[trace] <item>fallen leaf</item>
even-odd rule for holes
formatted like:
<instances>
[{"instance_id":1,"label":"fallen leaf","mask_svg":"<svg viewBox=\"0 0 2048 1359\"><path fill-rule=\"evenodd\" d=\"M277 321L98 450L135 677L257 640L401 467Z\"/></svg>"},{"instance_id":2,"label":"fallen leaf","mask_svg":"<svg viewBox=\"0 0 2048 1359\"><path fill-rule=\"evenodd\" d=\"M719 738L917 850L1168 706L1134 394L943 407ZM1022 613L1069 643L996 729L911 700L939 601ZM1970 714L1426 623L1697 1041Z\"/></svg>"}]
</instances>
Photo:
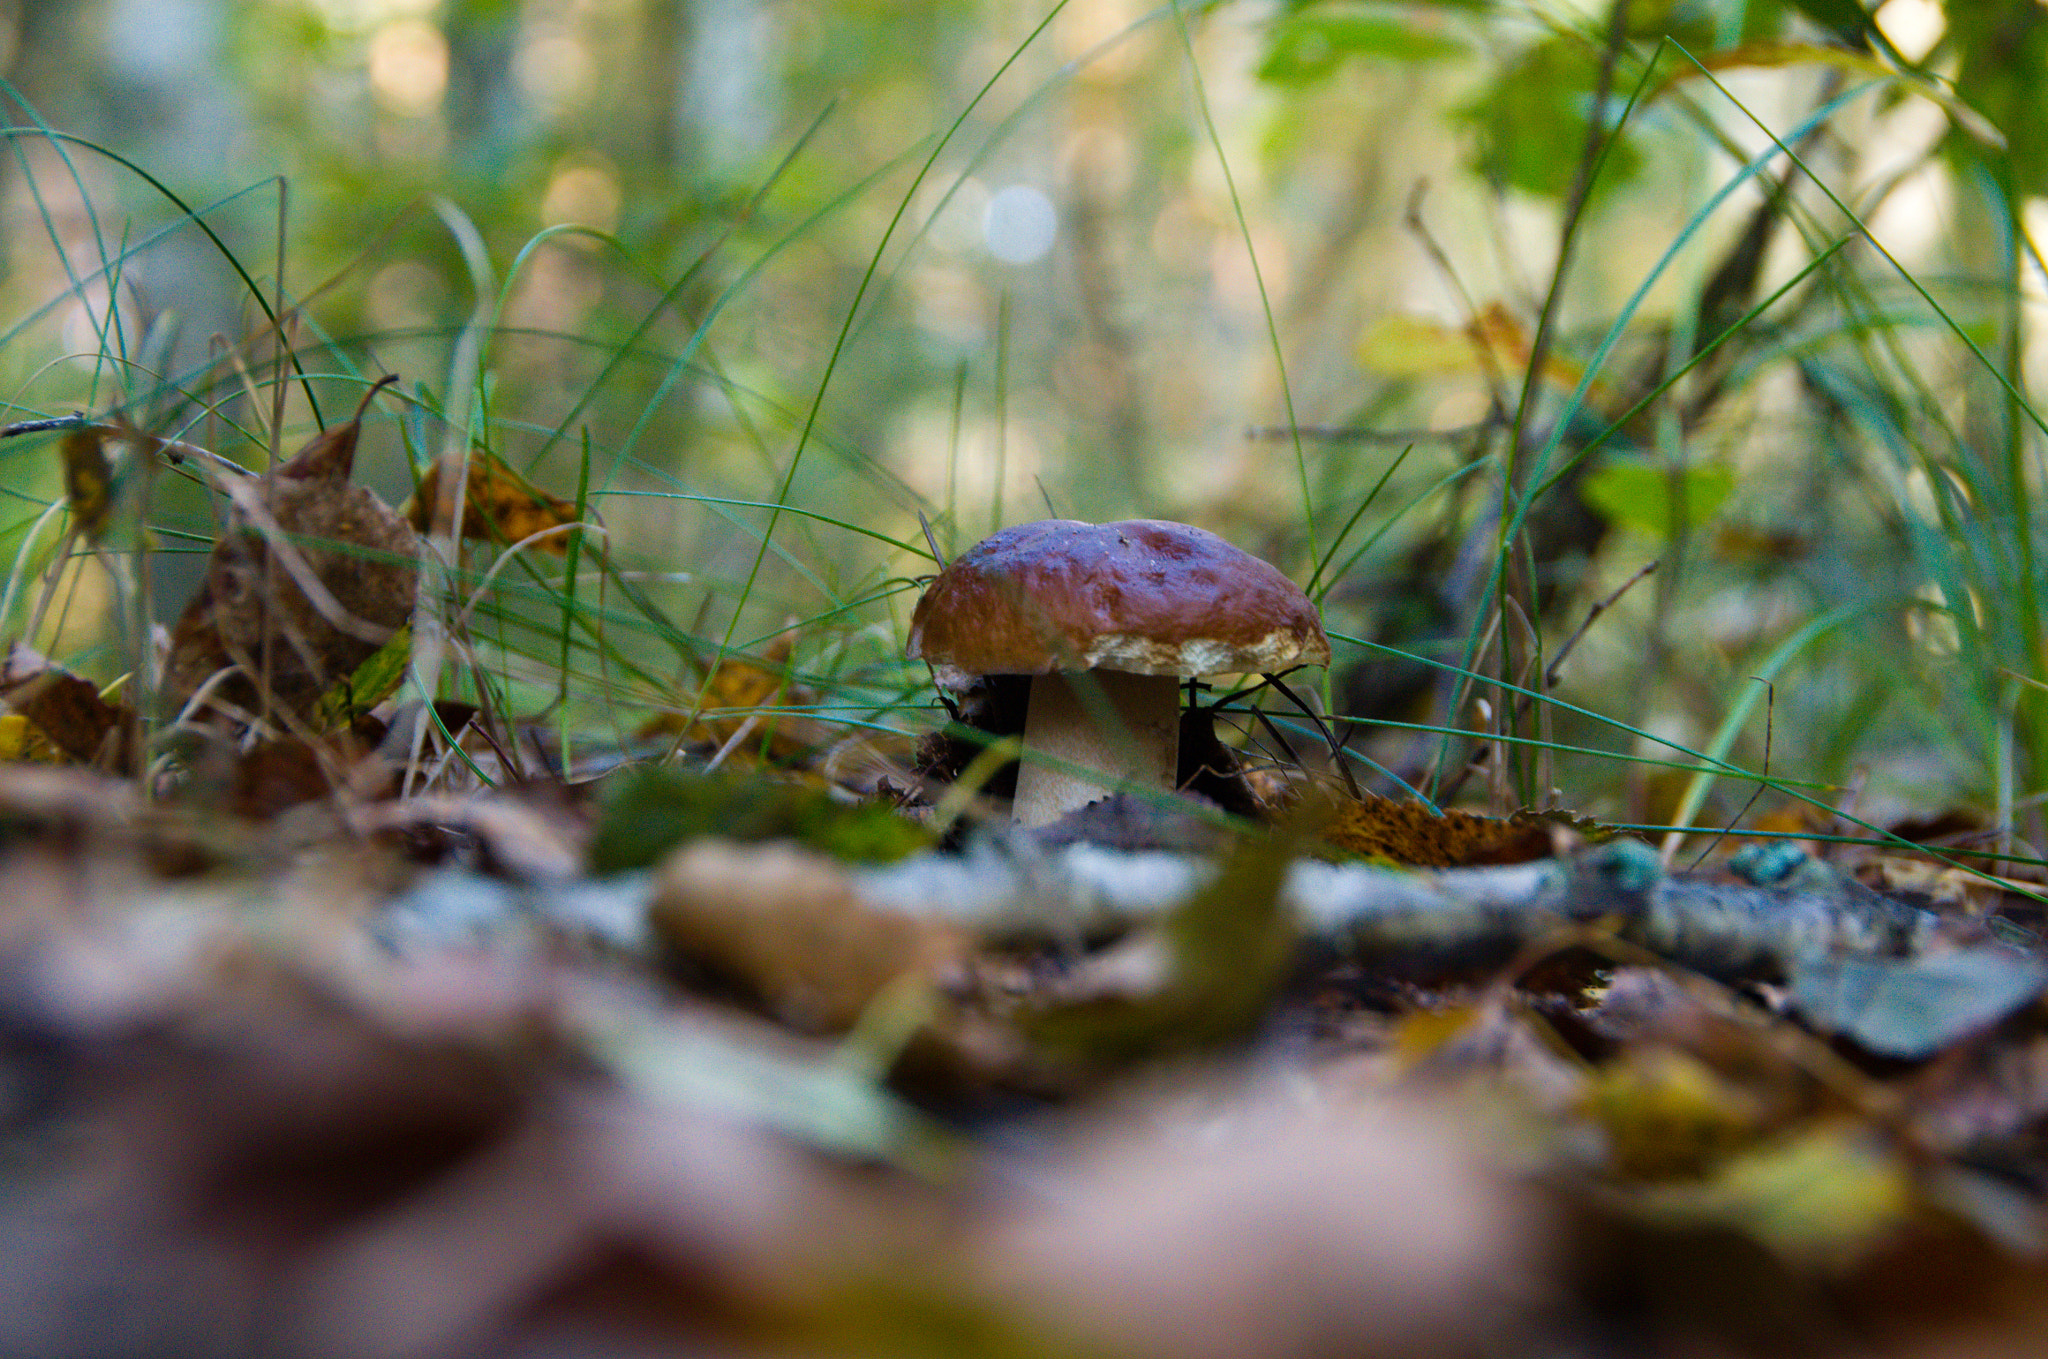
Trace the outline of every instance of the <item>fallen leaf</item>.
<instances>
[{"instance_id":1,"label":"fallen leaf","mask_svg":"<svg viewBox=\"0 0 2048 1359\"><path fill-rule=\"evenodd\" d=\"M1278 1356L1489 1354L1514 1351L1511 1297L1540 1284L1539 1218L1532 1205L1482 1168L1472 1148L1473 1128L1448 1114L1383 1099L1303 1112L1298 1102L1204 1101L1196 1117L1175 1122L1151 1110L1009 1178L1032 1188L1029 1197L1005 1203L963 1254L981 1293L1037 1320L1049 1354L1114 1354L1139 1359L1269 1359Z\"/></svg>"},{"instance_id":2,"label":"fallen leaf","mask_svg":"<svg viewBox=\"0 0 2048 1359\"><path fill-rule=\"evenodd\" d=\"M309 725L318 733L347 727L397 692L410 672L412 654L410 625L399 628L386 643L359 664L353 674L325 694L309 716Z\"/></svg>"},{"instance_id":3,"label":"fallen leaf","mask_svg":"<svg viewBox=\"0 0 2048 1359\"><path fill-rule=\"evenodd\" d=\"M1403 866L1452 867L1518 863L1550 857L1553 846L1549 825L1533 817L1504 821L1454 809L1438 813L1419 802L1369 796L1363 800L1345 799L1337 804L1333 820L1321 833L1319 842L1339 852L1337 856L1376 859Z\"/></svg>"},{"instance_id":4,"label":"fallen leaf","mask_svg":"<svg viewBox=\"0 0 2048 1359\"><path fill-rule=\"evenodd\" d=\"M480 447L471 450L465 477L466 506L461 525L461 538L507 545L518 544L533 536L580 523L575 504L537 488L499 458ZM453 496L452 488L444 494L439 459L428 466L403 510L409 522L420 534L429 534L436 522L445 523L452 517L452 507L441 504ZM532 546L559 556L567 554L570 534L560 531L538 539Z\"/></svg>"},{"instance_id":5,"label":"fallen leaf","mask_svg":"<svg viewBox=\"0 0 2048 1359\"><path fill-rule=\"evenodd\" d=\"M1608 1170L1627 1179L1655 1181L1691 1179L1703 1176L1755 1142L1767 1128L1768 1106L1756 1091L1725 1076L1689 1054L1659 1045L1632 1049L1600 1069L1589 1082L1582 1108L1608 1135Z\"/></svg>"},{"instance_id":6,"label":"fallen leaf","mask_svg":"<svg viewBox=\"0 0 2048 1359\"><path fill-rule=\"evenodd\" d=\"M203 690L247 716L272 705L302 719L310 714L324 694L387 644L410 617L415 601L417 539L409 525L373 492L347 482L361 425L358 418L322 433L291 459L262 478L221 482L231 501L226 527L212 552L204 581L174 628L163 690L172 703L185 704Z\"/></svg>"},{"instance_id":7,"label":"fallen leaf","mask_svg":"<svg viewBox=\"0 0 2048 1359\"><path fill-rule=\"evenodd\" d=\"M376 737L382 734L373 729L359 733L346 730L315 739L284 737L262 741L235 756L230 806L236 814L252 820L271 820L287 809L346 790L358 798L386 798L397 794L396 771L376 756Z\"/></svg>"},{"instance_id":8,"label":"fallen leaf","mask_svg":"<svg viewBox=\"0 0 2048 1359\"><path fill-rule=\"evenodd\" d=\"M1898 1155L1868 1133L1854 1126L1820 1125L1737 1156L1711 1178L1696 1184L1668 1184L1644 1190L1635 1209L1662 1223L1718 1224L1744 1232L1793 1263L1824 1272L1844 1271L1869 1256L1911 1220L1917 1200L1911 1176Z\"/></svg>"},{"instance_id":9,"label":"fallen leaf","mask_svg":"<svg viewBox=\"0 0 2048 1359\"><path fill-rule=\"evenodd\" d=\"M112 509L113 472L104 447L106 432L102 427L88 425L66 433L59 445L68 502L74 523L89 540L98 542L104 531Z\"/></svg>"},{"instance_id":10,"label":"fallen leaf","mask_svg":"<svg viewBox=\"0 0 2048 1359\"><path fill-rule=\"evenodd\" d=\"M840 1031L853 1025L888 987L903 981L928 982L942 970L960 967L970 948L968 936L947 923L864 906L839 864L790 844L744 846L712 838L694 843L668 859L659 870L649 916L658 937L674 952L743 985L786 1022L808 1031Z\"/></svg>"},{"instance_id":11,"label":"fallen leaf","mask_svg":"<svg viewBox=\"0 0 2048 1359\"><path fill-rule=\"evenodd\" d=\"M760 661L738 655L725 655L713 666L688 710L659 714L638 733L644 738L681 736L682 740L713 752L727 751L727 758L750 757L786 765L833 743L842 732L806 713L785 711L810 707L819 701L815 691L791 679L787 663L795 640L788 632L773 641Z\"/></svg>"},{"instance_id":12,"label":"fallen leaf","mask_svg":"<svg viewBox=\"0 0 2048 1359\"><path fill-rule=\"evenodd\" d=\"M63 753L55 747L43 733L19 713L10 712L0 715L0 761L57 764L64 763Z\"/></svg>"},{"instance_id":13,"label":"fallen leaf","mask_svg":"<svg viewBox=\"0 0 2048 1359\"><path fill-rule=\"evenodd\" d=\"M1913 1060L1930 1057L1963 1037L1990 1026L2037 1000L2048 985L2048 962L2003 947L1985 947L1913 957L1828 957L1803 960L1791 970L1789 999L1796 1010L1822 1032L1847 1036L1874 1053Z\"/></svg>"},{"instance_id":14,"label":"fallen leaf","mask_svg":"<svg viewBox=\"0 0 2048 1359\"><path fill-rule=\"evenodd\" d=\"M0 701L29 723L69 760L79 763L102 763L111 770L127 773L138 733L135 715L126 705L109 702L92 683L53 664L20 642L10 644L4 662L0 662Z\"/></svg>"}]
</instances>

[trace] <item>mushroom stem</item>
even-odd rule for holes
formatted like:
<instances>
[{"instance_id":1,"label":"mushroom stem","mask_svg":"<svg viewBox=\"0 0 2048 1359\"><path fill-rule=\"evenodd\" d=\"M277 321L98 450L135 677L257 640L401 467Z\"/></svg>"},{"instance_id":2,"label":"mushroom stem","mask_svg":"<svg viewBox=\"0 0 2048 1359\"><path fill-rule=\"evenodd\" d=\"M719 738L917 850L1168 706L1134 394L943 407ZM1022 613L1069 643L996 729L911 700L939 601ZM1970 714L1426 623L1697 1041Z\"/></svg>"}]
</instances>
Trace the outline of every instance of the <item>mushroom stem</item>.
<instances>
[{"instance_id":1,"label":"mushroom stem","mask_svg":"<svg viewBox=\"0 0 2048 1359\"><path fill-rule=\"evenodd\" d=\"M1171 675L1145 675L1099 669L1087 672L1046 674L1032 679L1021 764L1013 807L1013 821L1024 826L1042 826L1114 792L1119 783L1170 792L1177 781L1180 679Z\"/></svg>"}]
</instances>

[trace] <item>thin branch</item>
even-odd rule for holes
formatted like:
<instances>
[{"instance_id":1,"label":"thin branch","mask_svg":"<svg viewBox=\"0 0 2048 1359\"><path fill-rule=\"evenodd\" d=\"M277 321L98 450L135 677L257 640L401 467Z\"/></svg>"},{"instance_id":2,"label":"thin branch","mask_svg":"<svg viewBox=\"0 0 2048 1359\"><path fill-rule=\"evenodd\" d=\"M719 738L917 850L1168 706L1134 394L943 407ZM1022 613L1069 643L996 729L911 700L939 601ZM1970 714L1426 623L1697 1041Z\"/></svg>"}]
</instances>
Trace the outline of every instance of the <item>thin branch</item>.
<instances>
[{"instance_id":1,"label":"thin branch","mask_svg":"<svg viewBox=\"0 0 2048 1359\"><path fill-rule=\"evenodd\" d=\"M1478 422L1446 428L1384 429L1350 426L1250 426L1245 429L1244 438L1255 440L1289 439L1298 434L1303 440L1336 443L1373 443L1400 444L1424 442L1462 443L1507 425L1505 413L1494 412Z\"/></svg>"}]
</instances>

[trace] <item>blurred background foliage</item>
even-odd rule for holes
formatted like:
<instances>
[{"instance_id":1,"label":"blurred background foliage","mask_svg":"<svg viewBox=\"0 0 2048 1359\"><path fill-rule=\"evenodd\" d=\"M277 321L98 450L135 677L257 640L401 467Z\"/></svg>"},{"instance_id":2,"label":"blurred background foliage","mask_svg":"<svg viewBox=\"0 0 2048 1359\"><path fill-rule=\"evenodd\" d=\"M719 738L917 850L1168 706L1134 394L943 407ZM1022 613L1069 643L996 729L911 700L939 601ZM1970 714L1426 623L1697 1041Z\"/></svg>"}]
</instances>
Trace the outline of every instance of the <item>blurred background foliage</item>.
<instances>
[{"instance_id":1,"label":"blurred background foliage","mask_svg":"<svg viewBox=\"0 0 2048 1359\"><path fill-rule=\"evenodd\" d=\"M396 503L443 440L445 414L557 495L588 494L641 593L578 596L650 637L612 641L683 680L671 650L752 649L795 620L797 668L853 724L908 732L930 724L929 689L899 657L926 516L947 553L1021 518L1156 516L1203 522L1314 583L1343 642L1327 702L1370 723L1356 743L1415 785L1442 793L1463 750L1399 721L1512 737L1485 772L1496 800L1564 802L1628 820L1730 816L1749 794L1655 764L1707 746L1833 803L1856 787L1861 811L1968 800L2024 829L2048 773L2039 569L2039 199L2048 188L2048 12L2033 0L1726 0L1007 4L975 0L17 0L0 6L0 56L16 94L1 296L9 419L108 409L257 466L268 456L276 355L250 287L295 308L291 343L314 380L284 403L285 449L353 404L364 379L396 371L405 398L374 413L359 474ZM8 627L20 629L43 578L66 582L36 637L104 679L126 668L111 574L62 555L46 516L61 483L47 442L6 447ZM503 571L496 668L537 705L554 696L560 586ZM158 617L189 593L214 515L199 487L166 479L148 492ZM1557 676L1562 707L1446 679L1434 660L1533 688L1587 609L1653 560L1658 572L1605 612ZM678 700L581 650L574 698L605 712Z\"/></svg>"}]
</instances>

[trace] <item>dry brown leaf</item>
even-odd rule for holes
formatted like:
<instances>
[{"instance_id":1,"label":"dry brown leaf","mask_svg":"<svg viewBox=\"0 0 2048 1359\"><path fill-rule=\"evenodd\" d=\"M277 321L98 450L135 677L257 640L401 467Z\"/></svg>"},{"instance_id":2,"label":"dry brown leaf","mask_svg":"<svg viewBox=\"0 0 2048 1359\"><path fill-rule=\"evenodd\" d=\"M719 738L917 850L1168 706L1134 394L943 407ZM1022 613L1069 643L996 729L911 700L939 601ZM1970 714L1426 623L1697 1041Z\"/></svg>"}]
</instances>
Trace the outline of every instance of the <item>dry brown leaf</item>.
<instances>
[{"instance_id":1,"label":"dry brown leaf","mask_svg":"<svg viewBox=\"0 0 2048 1359\"><path fill-rule=\"evenodd\" d=\"M217 675L232 671L208 692L247 714L272 705L303 718L335 683L347 678L408 620L415 602L417 540L409 525L373 492L347 482L361 426L358 418L322 433L291 459L260 479L222 483L232 502L227 524L209 559L205 580L173 630L164 688L170 701L185 704Z\"/></svg>"},{"instance_id":2,"label":"dry brown leaf","mask_svg":"<svg viewBox=\"0 0 2048 1359\"><path fill-rule=\"evenodd\" d=\"M104 763L106 768L127 773L137 734L135 715L126 705L108 702L90 682L55 665L29 647L14 642L0 666L0 700L29 723L66 759L80 763Z\"/></svg>"},{"instance_id":3,"label":"dry brown leaf","mask_svg":"<svg viewBox=\"0 0 2048 1359\"><path fill-rule=\"evenodd\" d=\"M465 842L483 868L522 883L557 883L569 881L581 872L590 830L585 819L571 806L568 791L543 785L521 785L515 792L476 797L420 795L353 808L347 822L355 835L400 837L413 852L429 858L437 840Z\"/></svg>"},{"instance_id":4,"label":"dry brown leaf","mask_svg":"<svg viewBox=\"0 0 2048 1359\"><path fill-rule=\"evenodd\" d=\"M466 505L461 527L461 538L512 545L540 533L581 522L573 503L539 489L490 452L479 448L471 450L466 476ZM437 460L427 468L404 511L411 525L423 535L452 516L452 507L441 504L454 493L441 487L441 463ZM556 532L532 545L556 555L566 555L570 535Z\"/></svg>"},{"instance_id":5,"label":"dry brown leaf","mask_svg":"<svg viewBox=\"0 0 2048 1359\"><path fill-rule=\"evenodd\" d=\"M650 919L661 940L675 952L747 987L788 1023L810 1030L833 1031L849 1028L885 989L903 979L928 979L963 963L971 947L967 935L945 923L872 908L861 902L838 863L785 843L742 844L704 839L677 851L659 869Z\"/></svg>"},{"instance_id":6,"label":"dry brown leaf","mask_svg":"<svg viewBox=\"0 0 2048 1359\"><path fill-rule=\"evenodd\" d=\"M1551 856L1553 843L1548 825L1535 820L1498 820L1454 809L1438 815L1419 802L1369 796L1365 801L1345 800L1337 804L1335 817L1320 838L1345 853L1384 859L1403 866L1451 867L1524 862Z\"/></svg>"},{"instance_id":7,"label":"dry brown leaf","mask_svg":"<svg viewBox=\"0 0 2048 1359\"><path fill-rule=\"evenodd\" d=\"M235 813L253 820L269 820L292 807L328 796L344 788L359 796L384 797L396 795L396 772L376 756L375 724L363 731L343 731L310 740L290 736L264 741L236 755L231 804Z\"/></svg>"},{"instance_id":8,"label":"dry brown leaf","mask_svg":"<svg viewBox=\"0 0 2048 1359\"><path fill-rule=\"evenodd\" d=\"M1856 866L1856 880L1878 891L1895 894L1905 893L1925 898L1933 910L1976 917L1994 914L2010 892L2025 893L2036 889L2032 885L1909 854L1878 853Z\"/></svg>"}]
</instances>

